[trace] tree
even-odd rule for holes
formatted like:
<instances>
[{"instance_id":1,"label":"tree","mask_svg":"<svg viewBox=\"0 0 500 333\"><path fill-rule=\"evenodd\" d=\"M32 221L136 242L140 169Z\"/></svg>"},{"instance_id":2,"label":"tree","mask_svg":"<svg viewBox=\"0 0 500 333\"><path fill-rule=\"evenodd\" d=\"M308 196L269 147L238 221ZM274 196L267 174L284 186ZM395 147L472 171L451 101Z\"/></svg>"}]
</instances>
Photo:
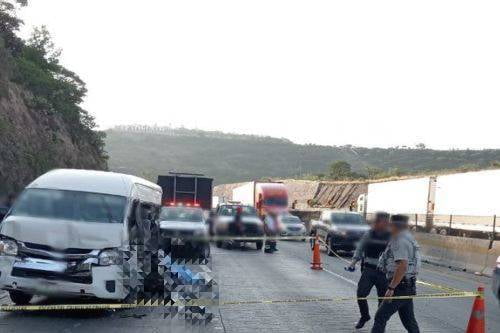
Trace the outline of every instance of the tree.
<instances>
[{"instance_id":1,"label":"tree","mask_svg":"<svg viewBox=\"0 0 500 333\"><path fill-rule=\"evenodd\" d=\"M419 149L426 149L426 145L423 143L418 143L417 145L416 143L416 148Z\"/></svg>"},{"instance_id":2,"label":"tree","mask_svg":"<svg viewBox=\"0 0 500 333\"><path fill-rule=\"evenodd\" d=\"M369 180L370 179L375 179L381 176L384 172L382 169L375 167L368 166L370 167L366 167L366 174Z\"/></svg>"},{"instance_id":3,"label":"tree","mask_svg":"<svg viewBox=\"0 0 500 333\"><path fill-rule=\"evenodd\" d=\"M333 163L332 163L329 170L329 175L332 179L337 180L343 180L350 179L353 175L351 168L351 166L348 162L344 161L337 161Z\"/></svg>"},{"instance_id":4,"label":"tree","mask_svg":"<svg viewBox=\"0 0 500 333\"><path fill-rule=\"evenodd\" d=\"M27 0L0 0L0 37L3 41L4 46L14 55L18 54L22 50L23 42L16 34L20 27L23 23L22 20L17 17L16 13L17 5L22 6L27 6Z\"/></svg>"}]
</instances>

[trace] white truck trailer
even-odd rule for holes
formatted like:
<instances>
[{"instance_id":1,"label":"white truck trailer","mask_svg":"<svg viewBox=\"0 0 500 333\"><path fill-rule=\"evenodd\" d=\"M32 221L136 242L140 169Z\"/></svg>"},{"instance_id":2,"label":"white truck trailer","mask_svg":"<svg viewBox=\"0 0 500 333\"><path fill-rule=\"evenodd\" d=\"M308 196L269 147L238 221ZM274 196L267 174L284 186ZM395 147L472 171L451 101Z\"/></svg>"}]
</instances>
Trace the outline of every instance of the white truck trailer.
<instances>
[{"instance_id":1,"label":"white truck trailer","mask_svg":"<svg viewBox=\"0 0 500 333\"><path fill-rule=\"evenodd\" d=\"M239 202L244 205L247 205L254 206L254 186L255 188L254 182L248 182L246 183L233 189L232 196L232 201Z\"/></svg>"},{"instance_id":2,"label":"white truck trailer","mask_svg":"<svg viewBox=\"0 0 500 333\"><path fill-rule=\"evenodd\" d=\"M382 182L369 184L367 194L361 195L358 201L358 206L362 212L369 214L379 211L386 211L392 214L396 213L409 214L411 223L416 223L420 226L433 227L444 232L450 228L470 231L491 232L496 225L496 232L500 232L500 222L496 223L496 215L500 216L500 202L498 198L498 192L500 188L500 170L486 170L484 171L470 172Z\"/></svg>"}]
</instances>

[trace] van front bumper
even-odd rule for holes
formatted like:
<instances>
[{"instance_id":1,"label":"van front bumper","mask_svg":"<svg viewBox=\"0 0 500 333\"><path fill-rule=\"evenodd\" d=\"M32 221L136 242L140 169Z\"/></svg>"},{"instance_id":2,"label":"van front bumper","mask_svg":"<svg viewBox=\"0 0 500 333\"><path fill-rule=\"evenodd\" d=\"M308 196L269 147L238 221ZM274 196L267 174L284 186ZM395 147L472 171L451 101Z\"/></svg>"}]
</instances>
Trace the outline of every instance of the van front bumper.
<instances>
[{"instance_id":1,"label":"van front bumper","mask_svg":"<svg viewBox=\"0 0 500 333\"><path fill-rule=\"evenodd\" d=\"M0 289L11 291L16 290L30 294L57 297L94 297L105 299L121 300L125 298L127 294L123 285L123 276L121 267L116 265L106 266L91 266L90 271L91 278L84 283L70 281L74 278L70 275L60 274L56 276L47 270L30 269L28 274L25 270L21 275L19 269L13 270L21 263L31 260L36 263L38 259L13 257L0 255ZM44 260L44 264L49 264L50 260ZM54 261L54 265L59 264Z\"/></svg>"}]
</instances>

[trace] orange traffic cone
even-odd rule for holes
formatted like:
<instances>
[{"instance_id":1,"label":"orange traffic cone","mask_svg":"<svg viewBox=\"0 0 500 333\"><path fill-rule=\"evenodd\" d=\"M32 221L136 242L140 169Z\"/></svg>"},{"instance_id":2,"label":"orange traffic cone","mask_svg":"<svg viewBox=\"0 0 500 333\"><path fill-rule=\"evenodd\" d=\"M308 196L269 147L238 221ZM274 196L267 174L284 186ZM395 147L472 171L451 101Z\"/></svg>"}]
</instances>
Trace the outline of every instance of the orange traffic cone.
<instances>
[{"instance_id":1,"label":"orange traffic cone","mask_svg":"<svg viewBox=\"0 0 500 333\"><path fill-rule=\"evenodd\" d=\"M475 299L473 305L472 312L468 324L467 328L466 333L485 333L485 317L484 310L485 312L484 293L484 286L478 286L478 295Z\"/></svg>"},{"instance_id":2,"label":"orange traffic cone","mask_svg":"<svg viewBox=\"0 0 500 333\"><path fill-rule=\"evenodd\" d=\"M317 235L315 241L314 239L313 253L311 269L316 270L321 270L324 268L322 268L320 252L319 241L318 237Z\"/></svg>"}]
</instances>

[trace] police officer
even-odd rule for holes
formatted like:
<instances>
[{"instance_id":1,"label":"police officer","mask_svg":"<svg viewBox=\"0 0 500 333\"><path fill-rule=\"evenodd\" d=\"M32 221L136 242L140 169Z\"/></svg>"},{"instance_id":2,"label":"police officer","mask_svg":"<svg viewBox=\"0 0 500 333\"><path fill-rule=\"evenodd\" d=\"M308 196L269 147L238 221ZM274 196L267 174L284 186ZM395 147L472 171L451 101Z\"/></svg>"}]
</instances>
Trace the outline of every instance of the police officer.
<instances>
[{"instance_id":1,"label":"police officer","mask_svg":"<svg viewBox=\"0 0 500 333\"><path fill-rule=\"evenodd\" d=\"M357 262L361 261L361 277L358 283L357 293L357 297L362 298L367 297L370 293L374 285L375 286L379 297L383 297L386 291L387 281L385 274L381 271L377 269L378 262L381 255L384 251L389 241L390 236L389 227L389 214L385 212L377 212L373 221L371 230L365 233L357 247L350 265L347 269L353 272ZM355 327L357 329L361 329L370 318L368 303L366 300L358 300L358 304L361 316Z\"/></svg>"},{"instance_id":2,"label":"police officer","mask_svg":"<svg viewBox=\"0 0 500 333\"><path fill-rule=\"evenodd\" d=\"M420 252L418 244L408 229L408 217L404 215L392 215L390 224L391 236L390 241L386 249L380 258L378 267L385 273L389 283L384 297L403 296L411 296L416 295L416 278L420 268ZM413 299L394 299L392 300L384 300L381 304L375 316L374 324L371 333L380 333L385 331L386 323L395 312L398 312L403 325L408 332L415 333L420 331L414 314Z\"/></svg>"}]
</instances>

